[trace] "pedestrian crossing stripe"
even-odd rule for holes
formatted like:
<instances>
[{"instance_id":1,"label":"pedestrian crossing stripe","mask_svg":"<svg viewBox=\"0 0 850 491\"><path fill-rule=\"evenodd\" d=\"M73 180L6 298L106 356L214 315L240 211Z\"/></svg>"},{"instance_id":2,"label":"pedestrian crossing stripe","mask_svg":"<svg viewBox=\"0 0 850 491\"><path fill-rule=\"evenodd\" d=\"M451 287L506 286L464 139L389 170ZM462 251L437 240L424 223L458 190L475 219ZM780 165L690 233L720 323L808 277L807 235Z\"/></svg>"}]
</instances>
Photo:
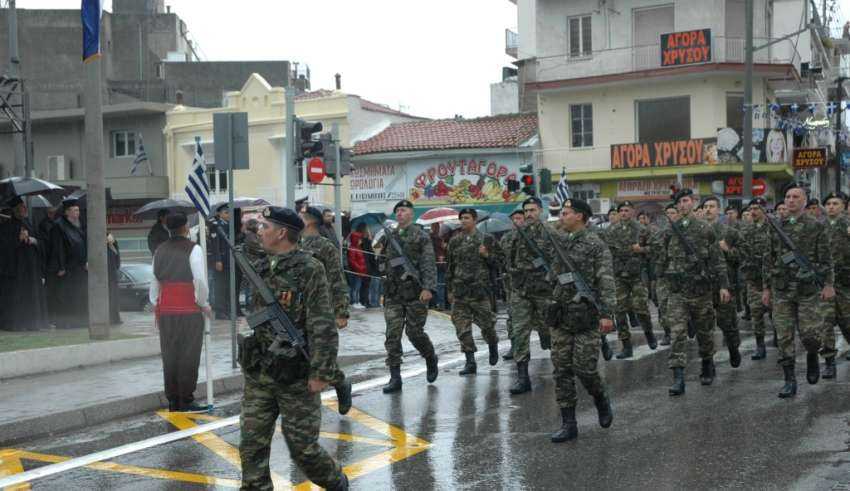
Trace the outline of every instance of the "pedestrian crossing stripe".
<instances>
[{"instance_id":1,"label":"pedestrian crossing stripe","mask_svg":"<svg viewBox=\"0 0 850 491\"><path fill-rule=\"evenodd\" d=\"M346 417L385 437L377 438L345 433L319 432L321 438L386 448L379 453L346 465L343 469L349 479L356 479L374 471L409 458L430 448L431 443L406 432L401 428L378 419L353 407ZM239 480L194 473L119 464L112 462L96 462L83 467L95 470L141 476L197 484L203 484L229 488L239 488ZM0 478L24 472L22 459L53 464L70 460L74 457L46 454L16 449L0 449ZM241 469L238 449L211 431L191 436L193 439L235 467ZM222 418L209 415L159 411L155 413L180 430L190 429ZM273 471L272 478L276 489L292 489L298 491L321 489L307 481L295 485ZM3 491L21 491L30 489L29 483L7 487ZM337 411L337 401L331 400L322 403L330 410ZM280 426L276 425L275 433L280 433Z\"/></svg>"}]
</instances>

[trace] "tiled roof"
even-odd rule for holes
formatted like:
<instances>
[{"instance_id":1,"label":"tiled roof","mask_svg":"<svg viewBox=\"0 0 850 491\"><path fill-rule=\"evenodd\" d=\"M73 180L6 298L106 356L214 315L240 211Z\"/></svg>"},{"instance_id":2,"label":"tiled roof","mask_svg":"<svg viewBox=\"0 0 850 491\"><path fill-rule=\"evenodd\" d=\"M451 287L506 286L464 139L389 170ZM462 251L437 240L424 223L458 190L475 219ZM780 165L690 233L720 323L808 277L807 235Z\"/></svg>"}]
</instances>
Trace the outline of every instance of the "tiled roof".
<instances>
[{"instance_id":1,"label":"tiled roof","mask_svg":"<svg viewBox=\"0 0 850 491\"><path fill-rule=\"evenodd\" d=\"M392 152L426 150L437 150L471 148L493 148L516 147L529 139L537 133L538 125L537 115L532 113L494 116L471 119L450 119L397 123L392 124L383 131L370 139L359 142L355 145L354 154L359 155Z\"/></svg>"}]
</instances>

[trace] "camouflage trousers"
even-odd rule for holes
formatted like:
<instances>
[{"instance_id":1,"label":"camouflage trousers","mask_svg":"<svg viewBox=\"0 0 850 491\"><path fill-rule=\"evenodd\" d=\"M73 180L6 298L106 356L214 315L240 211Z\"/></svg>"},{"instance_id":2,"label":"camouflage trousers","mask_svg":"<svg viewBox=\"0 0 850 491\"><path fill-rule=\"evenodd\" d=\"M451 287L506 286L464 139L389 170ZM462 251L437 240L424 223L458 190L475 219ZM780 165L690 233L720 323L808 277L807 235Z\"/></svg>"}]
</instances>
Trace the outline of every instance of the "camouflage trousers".
<instances>
[{"instance_id":1,"label":"camouflage trousers","mask_svg":"<svg viewBox=\"0 0 850 491\"><path fill-rule=\"evenodd\" d=\"M730 301L724 304L720 300L719 291L714 293L712 298L715 311L717 327L723 332L727 346L739 347L741 343L740 338L740 333L737 318L737 309L736 302L737 290L730 290L732 297Z\"/></svg>"},{"instance_id":2,"label":"camouflage trousers","mask_svg":"<svg viewBox=\"0 0 850 491\"><path fill-rule=\"evenodd\" d=\"M671 332L667 315L668 307L668 301L670 290L668 281L659 278L656 282L656 289L658 301L658 315L661 326L665 334L669 336Z\"/></svg>"},{"instance_id":3,"label":"camouflage trousers","mask_svg":"<svg viewBox=\"0 0 850 491\"><path fill-rule=\"evenodd\" d=\"M428 308L426 304L417 300L412 302L385 302L384 311L386 324L385 343L385 348L387 352L386 366L401 366L403 353L402 346L402 336L405 332L409 340L423 357L428 358L434 355L434 349L430 339L423 329L427 319Z\"/></svg>"},{"instance_id":4,"label":"camouflage trousers","mask_svg":"<svg viewBox=\"0 0 850 491\"><path fill-rule=\"evenodd\" d=\"M600 335L597 329L598 321L587 313L586 309L580 313L566 313L565 319L551 330L552 341L551 358L554 368L555 389L558 406L564 408L572 408L576 406L577 396L575 378L578 378L587 391L593 398L604 394L605 388L603 381L597 370L597 363L600 346Z\"/></svg>"},{"instance_id":5,"label":"camouflage trousers","mask_svg":"<svg viewBox=\"0 0 850 491\"><path fill-rule=\"evenodd\" d=\"M629 330L629 324L626 318L628 312L633 312L640 318L649 318L648 301L648 293L645 285L640 277L631 278L615 277L616 291L616 312L618 337L621 342L625 342L630 341L631 336Z\"/></svg>"},{"instance_id":6,"label":"camouflage trousers","mask_svg":"<svg viewBox=\"0 0 850 491\"><path fill-rule=\"evenodd\" d=\"M696 331L696 337L699 348L699 355L701 359L712 359L715 353L713 334L715 322L715 314L712 301L712 295L710 291L698 296L686 296L672 287L668 298L667 313L668 320L671 330L672 344L668 361L668 368L685 368L687 363L687 331L689 318L693 321Z\"/></svg>"},{"instance_id":7,"label":"camouflage trousers","mask_svg":"<svg viewBox=\"0 0 850 491\"><path fill-rule=\"evenodd\" d=\"M846 341L850 344L850 287L839 286L835 285L836 295L832 300L826 301L822 301L820 307L823 319L822 346L820 353L825 358L831 358L837 356L836 341L834 326L837 324Z\"/></svg>"},{"instance_id":8,"label":"camouflage trousers","mask_svg":"<svg viewBox=\"0 0 850 491\"><path fill-rule=\"evenodd\" d=\"M545 321L546 311L552 300L541 297L528 297L518 294L514 294L511 299L512 321L512 343L515 362L527 362L530 358L530 335L533 330L537 330L541 339L550 337L550 330Z\"/></svg>"},{"instance_id":9,"label":"camouflage trousers","mask_svg":"<svg viewBox=\"0 0 850 491\"><path fill-rule=\"evenodd\" d=\"M318 443L321 421L321 394L308 392L306 379L287 385L281 384L262 372L250 375L243 371L244 383L240 422L241 438L239 449L242 471L242 490L273 490L269 469L270 447L277 418L281 415L281 430L291 457L301 471L314 483L322 487L332 489L340 484L342 469Z\"/></svg>"},{"instance_id":10,"label":"camouflage trousers","mask_svg":"<svg viewBox=\"0 0 850 491\"><path fill-rule=\"evenodd\" d=\"M778 363L783 366L793 366L795 362L795 328L799 333L802 343L807 353L817 353L820 347L823 322L819 308L820 300L818 291L805 296L801 295L794 289L783 291L772 289L773 321L777 331L779 354Z\"/></svg>"},{"instance_id":11,"label":"camouflage trousers","mask_svg":"<svg viewBox=\"0 0 850 491\"><path fill-rule=\"evenodd\" d=\"M766 334L766 330L765 317L769 311L764 305L762 301L762 295L763 291L760 284L756 284L755 282L748 280L746 284L746 299L750 309L751 319L754 335L763 338Z\"/></svg>"},{"instance_id":12,"label":"camouflage trousers","mask_svg":"<svg viewBox=\"0 0 850 491\"><path fill-rule=\"evenodd\" d=\"M479 326L483 337L488 344L494 344L499 341L495 329L496 319L488 298L477 299L471 298L455 298L452 307L451 319L456 329L457 337L461 344L461 352L473 352L477 351L472 332L472 324L474 323Z\"/></svg>"}]
</instances>

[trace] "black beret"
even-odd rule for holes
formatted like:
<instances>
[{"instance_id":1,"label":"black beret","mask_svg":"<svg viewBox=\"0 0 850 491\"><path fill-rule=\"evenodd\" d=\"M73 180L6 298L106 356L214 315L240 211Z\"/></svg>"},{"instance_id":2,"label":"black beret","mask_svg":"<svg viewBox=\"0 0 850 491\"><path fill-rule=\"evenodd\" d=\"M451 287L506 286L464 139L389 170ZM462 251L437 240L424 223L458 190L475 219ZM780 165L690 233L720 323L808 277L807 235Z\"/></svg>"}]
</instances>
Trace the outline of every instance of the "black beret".
<instances>
[{"instance_id":1,"label":"black beret","mask_svg":"<svg viewBox=\"0 0 850 491\"><path fill-rule=\"evenodd\" d=\"M323 211L318 208L310 206L308 206L305 211L306 214L310 215L318 221L318 223L322 223L323 221Z\"/></svg>"},{"instance_id":2,"label":"black beret","mask_svg":"<svg viewBox=\"0 0 850 491\"><path fill-rule=\"evenodd\" d=\"M591 206L586 202L582 200L578 199L567 199L564 204L564 208L571 208L573 211L578 212L583 214L585 219L592 217L593 213Z\"/></svg>"},{"instance_id":3,"label":"black beret","mask_svg":"<svg viewBox=\"0 0 850 491\"><path fill-rule=\"evenodd\" d=\"M462 214L467 214L471 215L474 219L478 217L477 211L473 208L466 207L468 208L466 208L461 209L458 213L458 218L460 218Z\"/></svg>"},{"instance_id":4,"label":"black beret","mask_svg":"<svg viewBox=\"0 0 850 491\"><path fill-rule=\"evenodd\" d=\"M288 208L273 206L268 206L263 212L263 216L266 220L293 230L299 233L304 227L304 222L298 215L296 212Z\"/></svg>"},{"instance_id":5,"label":"black beret","mask_svg":"<svg viewBox=\"0 0 850 491\"><path fill-rule=\"evenodd\" d=\"M665 210L669 209L673 209L678 211L676 207L676 203L671 203L673 202L669 203L665 206Z\"/></svg>"},{"instance_id":6,"label":"black beret","mask_svg":"<svg viewBox=\"0 0 850 491\"><path fill-rule=\"evenodd\" d=\"M806 207L815 206L820 206L820 201L816 198L812 198L807 201Z\"/></svg>"},{"instance_id":7,"label":"black beret","mask_svg":"<svg viewBox=\"0 0 850 491\"><path fill-rule=\"evenodd\" d=\"M411 201L404 199L396 203L394 207L393 208L393 213L396 213L397 209L401 207L413 209L414 207Z\"/></svg>"},{"instance_id":8,"label":"black beret","mask_svg":"<svg viewBox=\"0 0 850 491\"><path fill-rule=\"evenodd\" d=\"M737 212L739 212L739 210L737 206L732 204L730 204L725 207L724 212L729 212L727 211L733 210Z\"/></svg>"},{"instance_id":9,"label":"black beret","mask_svg":"<svg viewBox=\"0 0 850 491\"><path fill-rule=\"evenodd\" d=\"M678 203L681 198L688 196L693 196L693 191L689 188L684 188L682 189L677 191L672 197L674 204Z\"/></svg>"},{"instance_id":10,"label":"black beret","mask_svg":"<svg viewBox=\"0 0 850 491\"><path fill-rule=\"evenodd\" d=\"M765 208L767 207L767 203L765 199L761 197L755 197L749 201L748 208L757 206L758 207Z\"/></svg>"},{"instance_id":11,"label":"black beret","mask_svg":"<svg viewBox=\"0 0 850 491\"><path fill-rule=\"evenodd\" d=\"M18 196L16 196L11 198L7 201L6 206L13 208L17 206L23 202L22 198Z\"/></svg>"},{"instance_id":12,"label":"black beret","mask_svg":"<svg viewBox=\"0 0 850 491\"><path fill-rule=\"evenodd\" d=\"M705 205L704 204L710 201L714 201L714 202L718 203L718 208L720 204L720 199L717 197L713 195L709 195L705 197L704 197L700 203L699 207L701 208Z\"/></svg>"},{"instance_id":13,"label":"black beret","mask_svg":"<svg viewBox=\"0 0 850 491\"><path fill-rule=\"evenodd\" d=\"M630 201L627 200L619 204L618 203L617 209L618 213L622 208L626 207L629 207L634 208L634 204Z\"/></svg>"},{"instance_id":14,"label":"black beret","mask_svg":"<svg viewBox=\"0 0 850 491\"><path fill-rule=\"evenodd\" d=\"M538 206L540 208L542 208L542 202L539 198L532 196L533 197L526 198L522 203L522 207L524 208L526 204L534 204Z\"/></svg>"},{"instance_id":15,"label":"black beret","mask_svg":"<svg viewBox=\"0 0 850 491\"><path fill-rule=\"evenodd\" d=\"M509 217L511 217L517 214L523 215L524 213L522 209L520 208L515 208L509 215Z\"/></svg>"},{"instance_id":16,"label":"black beret","mask_svg":"<svg viewBox=\"0 0 850 491\"><path fill-rule=\"evenodd\" d=\"M846 195L842 192L833 192L829 194L823 199L823 203L827 203L830 199L838 199L846 203L847 201L847 195Z\"/></svg>"},{"instance_id":17,"label":"black beret","mask_svg":"<svg viewBox=\"0 0 850 491\"><path fill-rule=\"evenodd\" d=\"M171 231L175 231L180 229L188 223L187 217L183 212L178 212L169 214L166 219L166 228Z\"/></svg>"},{"instance_id":18,"label":"black beret","mask_svg":"<svg viewBox=\"0 0 850 491\"><path fill-rule=\"evenodd\" d=\"M782 198L786 195L789 190L796 188L803 190L806 195L809 195L804 184L800 182L795 181L791 181L782 188Z\"/></svg>"}]
</instances>

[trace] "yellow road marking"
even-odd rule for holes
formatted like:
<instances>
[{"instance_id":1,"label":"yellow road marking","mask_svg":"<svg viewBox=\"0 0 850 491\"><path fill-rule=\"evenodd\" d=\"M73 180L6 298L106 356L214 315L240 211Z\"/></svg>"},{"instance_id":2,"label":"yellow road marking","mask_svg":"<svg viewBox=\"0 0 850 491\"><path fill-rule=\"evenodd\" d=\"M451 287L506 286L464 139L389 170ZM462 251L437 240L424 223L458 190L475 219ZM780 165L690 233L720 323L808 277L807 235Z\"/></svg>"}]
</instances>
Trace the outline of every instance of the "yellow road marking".
<instances>
[{"instance_id":1,"label":"yellow road marking","mask_svg":"<svg viewBox=\"0 0 850 491\"><path fill-rule=\"evenodd\" d=\"M0 477L5 477L24 472L24 469L19 457L17 451L9 449L0 450ZM19 485L11 486L4 488L7 491L17 491L30 490L29 484L21 484Z\"/></svg>"},{"instance_id":2,"label":"yellow road marking","mask_svg":"<svg viewBox=\"0 0 850 491\"><path fill-rule=\"evenodd\" d=\"M431 315L435 315L442 318L447 320L451 320L451 314L447 313L433 309L429 309L429 314Z\"/></svg>"},{"instance_id":3,"label":"yellow road marking","mask_svg":"<svg viewBox=\"0 0 850 491\"><path fill-rule=\"evenodd\" d=\"M217 455L236 467L241 470L241 462L238 450L211 431L192 436L193 439L209 449ZM200 420L211 421L219 418L211 416L172 412L161 410L156 413L180 430L184 430L193 427L198 426L195 420Z\"/></svg>"}]
</instances>

